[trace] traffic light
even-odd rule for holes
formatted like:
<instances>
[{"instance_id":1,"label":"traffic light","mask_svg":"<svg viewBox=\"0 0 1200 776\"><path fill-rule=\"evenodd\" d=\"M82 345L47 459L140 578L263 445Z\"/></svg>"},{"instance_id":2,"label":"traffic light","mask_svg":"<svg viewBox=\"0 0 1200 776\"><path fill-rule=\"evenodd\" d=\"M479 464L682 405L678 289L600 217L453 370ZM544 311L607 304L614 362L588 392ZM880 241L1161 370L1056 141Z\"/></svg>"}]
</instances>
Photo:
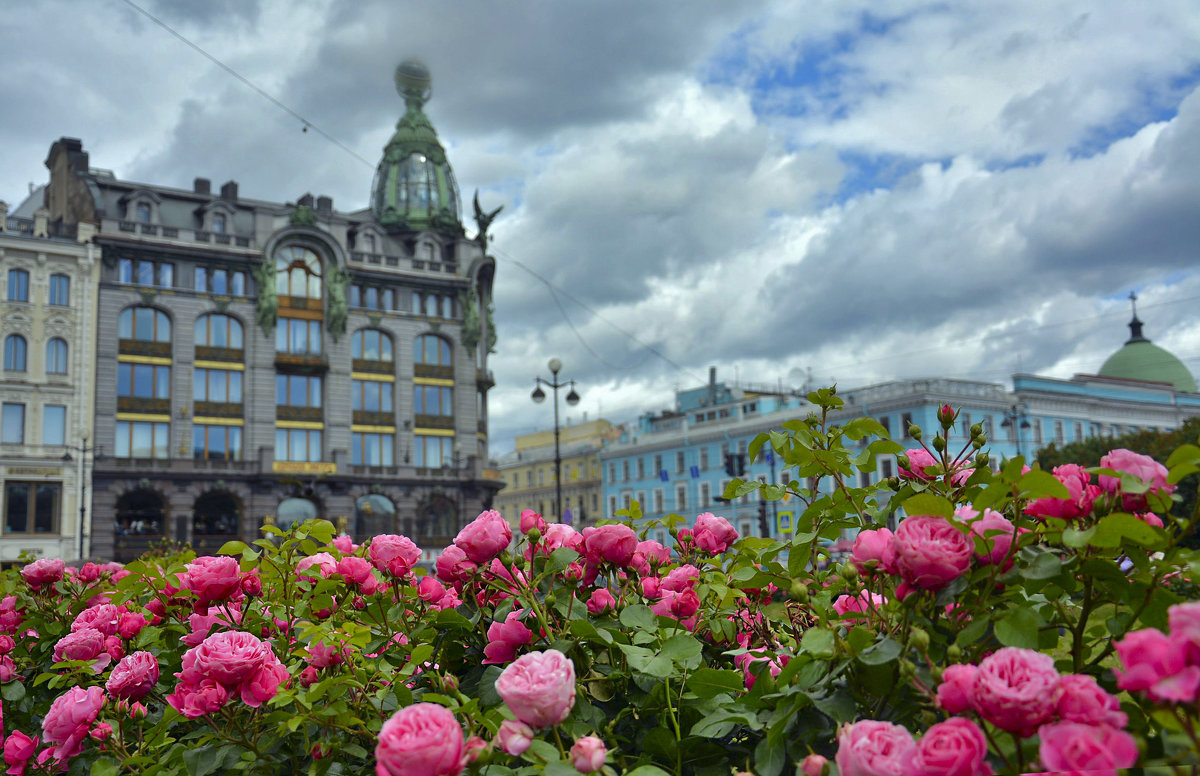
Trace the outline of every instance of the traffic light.
<instances>
[{"instance_id":1,"label":"traffic light","mask_svg":"<svg viewBox=\"0 0 1200 776\"><path fill-rule=\"evenodd\" d=\"M747 460L747 456L744 452L737 454L737 475L740 477L744 477L746 473Z\"/></svg>"},{"instance_id":2,"label":"traffic light","mask_svg":"<svg viewBox=\"0 0 1200 776\"><path fill-rule=\"evenodd\" d=\"M735 459L733 454L726 453L724 457L724 469L727 475L732 478L738 475L735 469Z\"/></svg>"},{"instance_id":3,"label":"traffic light","mask_svg":"<svg viewBox=\"0 0 1200 776\"><path fill-rule=\"evenodd\" d=\"M760 536L765 537L770 537L770 532L769 525L767 519L767 514L766 509L767 505L765 501L760 501L758 508L758 517Z\"/></svg>"}]
</instances>

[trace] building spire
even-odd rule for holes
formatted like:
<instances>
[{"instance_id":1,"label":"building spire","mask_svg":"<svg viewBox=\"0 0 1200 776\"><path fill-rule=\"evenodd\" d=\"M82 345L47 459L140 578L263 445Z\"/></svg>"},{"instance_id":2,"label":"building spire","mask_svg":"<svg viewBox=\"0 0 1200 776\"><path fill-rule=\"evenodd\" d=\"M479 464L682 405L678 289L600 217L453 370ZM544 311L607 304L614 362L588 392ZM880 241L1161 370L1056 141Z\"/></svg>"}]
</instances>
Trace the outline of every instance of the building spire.
<instances>
[{"instance_id":1,"label":"building spire","mask_svg":"<svg viewBox=\"0 0 1200 776\"><path fill-rule=\"evenodd\" d=\"M1136 305L1137 297L1136 292L1132 291L1129 296L1132 307L1132 318L1129 324L1131 336L1126 344L1141 342L1150 342L1144 336L1142 330L1143 322L1138 319L1136 311Z\"/></svg>"}]
</instances>

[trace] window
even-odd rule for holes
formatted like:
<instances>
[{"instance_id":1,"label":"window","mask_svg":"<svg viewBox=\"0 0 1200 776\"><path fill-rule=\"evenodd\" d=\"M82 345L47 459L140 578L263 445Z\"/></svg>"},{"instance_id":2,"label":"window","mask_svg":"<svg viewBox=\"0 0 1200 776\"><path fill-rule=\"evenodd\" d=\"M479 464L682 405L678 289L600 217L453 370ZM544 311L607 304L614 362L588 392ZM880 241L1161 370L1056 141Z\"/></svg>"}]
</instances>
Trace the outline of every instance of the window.
<instances>
[{"instance_id":1,"label":"window","mask_svg":"<svg viewBox=\"0 0 1200 776\"><path fill-rule=\"evenodd\" d=\"M322 460L322 430L306 429L276 428L275 459L281 461L304 462L317 462Z\"/></svg>"},{"instance_id":2,"label":"window","mask_svg":"<svg viewBox=\"0 0 1200 776\"><path fill-rule=\"evenodd\" d=\"M279 503L276 512L276 525L282 530L287 530L294 525L310 519L316 519L319 515L317 507L312 501L302 498L289 498Z\"/></svg>"},{"instance_id":3,"label":"window","mask_svg":"<svg viewBox=\"0 0 1200 776\"><path fill-rule=\"evenodd\" d=\"M231 271L224 269L201 267L196 267L194 271L195 284L195 291L202 293L245 295L245 273L241 271Z\"/></svg>"},{"instance_id":4,"label":"window","mask_svg":"<svg viewBox=\"0 0 1200 776\"><path fill-rule=\"evenodd\" d=\"M414 414L435 415L446 417L453 416L452 389L448 387L421 385L414 385Z\"/></svg>"},{"instance_id":5,"label":"window","mask_svg":"<svg viewBox=\"0 0 1200 776\"><path fill-rule=\"evenodd\" d=\"M882 416L878 418L879 423L883 426L886 436L890 436L890 418L887 416Z\"/></svg>"},{"instance_id":6,"label":"window","mask_svg":"<svg viewBox=\"0 0 1200 776\"><path fill-rule=\"evenodd\" d=\"M664 498L662 489L657 489L653 491L653 511L656 513L662 513L664 510Z\"/></svg>"},{"instance_id":7,"label":"window","mask_svg":"<svg viewBox=\"0 0 1200 776\"><path fill-rule=\"evenodd\" d=\"M150 204L143 202L137 202L135 209L135 220L140 223L147 224L151 222L152 209Z\"/></svg>"},{"instance_id":8,"label":"window","mask_svg":"<svg viewBox=\"0 0 1200 776\"><path fill-rule=\"evenodd\" d=\"M1053 423L1055 443L1060 446L1065 443L1065 430L1063 421L1059 420L1054 420Z\"/></svg>"},{"instance_id":9,"label":"window","mask_svg":"<svg viewBox=\"0 0 1200 776\"><path fill-rule=\"evenodd\" d=\"M49 295L48 299L50 305L66 306L70 304L70 280L69 276L62 274L55 274L50 276Z\"/></svg>"},{"instance_id":10,"label":"window","mask_svg":"<svg viewBox=\"0 0 1200 776\"><path fill-rule=\"evenodd\" d=\"M118 421L116 425L115 456L120 458L169 459L169 422Z\"/></svg>"},{"instance_id":11,"label":"window","mask_svg":"<svg viewBox=\"0 0 1200 776\"><path fill-rule=\"evenodd\" d=\"M169 399L170 375L171 367L163 365L155 365L124 363L118 363L117 397L129 397L163 399Z\"/></svg>"},{"instance_id":12,"label":"window","mask_svg":"<svg viewBox=\"0 0 1200 776\"><path fill-rule=\"evenodd\" d=\"M44 405L43 411L42 445L65 445L66 407L62 405Z\"/></svg>"},{"instance_id":13,"label":"window","mask_svg":"<svg viewBox=\"0 0 1200 776\"><path fill-rule=\"evenodd\" d=\"M545 469L539 469L537 473L538 475L538 487L544 486L545 482Z\"/></svg>"},{"instance_id":14,"label":"window","mask_svg":"<svg viewBox=\"0 0 1200 776\"><path fill-rule=\"evenodd\" d=\"M623 481L629 481L630 477L630 468L629 459L622 460L622 465Z\"/></svg>"},{"instance_id":15,"label":"window","mask_svg":"<svg viewBox=\"0 0 1200 776\"><path fill-rule=\"evenodd\" d=\"M1080 421L1074 421L1074 441L1083 441L1083 423Z\"/></svg>"},{"instance_id":16,"label":"window","mask_svg":"<svg viewBox=\"0 0 1200 776\"><path fill-rule=\"evenodd\" d=\"M640 480L645 478L645 460L639 456L636 461L637 478Z\"/></svg>"},{"instance_id":17,"label":"window","mask_svg":"<svg viewBox=\"0 0 1200 776\"><path fill-rule=\"evenodd\" d=\"M27 343L23 336L16 334L12 334L5 339L4 352L4 370L22 372L26 371L27 351Z\"/></svg>"},{"instance_id":18,"label":"window","mask_svg":"<svg viewBox=\"0 0 1200 776\"><path fill-rule=\"evenodd\" d=\"M526 471L526 487L533 487L533 470L531 469Z\"/></svg>"},{"instance_id":19,"label":"window","mask_svg":"<svg viewBox=\"0 0 1200 776\"><path fill-rule=\"evenodd\" d=\"M881 475L884 479L893 477L893 461L889 457L881 460L880 464L881 466Z\"/></svg>"},{"instance_id":20,"label":"window","mask_svg":"<svg viewBox=\"0 0 1200 776\"><path fill-rule=\"evenodd\" d=\"M708 482L703 482L699 484L700 509L707 508L710 504L711 487Z\"/></svg>"},{"instance_id":21,"label":"window","mask_svg":"<svg viewBox=\"0 0 1200 776\"><path fill-rule=\"evenodd\" d=\"M230 294L240 296L246 296L246 274L242 271L233 271L230 275Z\"/></svg>"},{"instance_id":22,"label":"window","mask_svg":"<svg viewBox=\"0 0 1200 776\"><path fill-rule=\"evenodd\" d=\"M321 321L307 320L285 317L278 320L276 330L276 352L297 355L320 355L322 348L322 342Z\"/></svg>"},{"instance_id":23,"label":"window","mask_svg":"<svg viewBox=\"0 0 1200 776\"><path fill-rule=\"evenodd\" d=\"M966 412L960 412L959 418L964 438L970 438L971 434L972 418L970 413ZM1010 432L1010 438L1011 436L1011 430Z\"/></svg>"},{"instance_id":24,"label":"window","mask_svg":"<svg viewBox=\"0 0 1200 776\"><path fill-rule=\"evenodd\" d=\"M993 439L994 434L993 421L993 417L989 415L984 417L982 424L984 436L989 440Z\"/></svg>"},{"instance_id":25,"label":"window","mask_svg":"<svg viewBox=\"0 0 1200 776\"><path fill-rule=\"evenodd\" d=\"M1032 419L1033 439L1035 445L1040 445L1043 443L1042 424L1041 419Z\"/></svg>"},{"instance_id":26,"label":"window","mask_svg":"<svg viewBox=\"0 0 1200 776\"><path fill-rule=\"evenodd\" d=\"M322 378L318 376L290 375L276 374L276 402L278 406L321 408Z\"/></svg>"},{"instance_id":27,"label":"window","mask_svg":"<svg viewBox=\"0 0 1200 776\"><path fill-rule=\"evenodd\" d=\"M859 487L864 488L869 487L872 483L872 472L868 471L859 471Z\"/></svg>"},{"instance_id":28,"label":"window","mask_svg":"<svg viewBox=\"0 0 1200 776\"><path fill-rule=\"evenodd\" d=\"M608 478L610 482L616 482L616 475L615 462L610 462L608 466Z\"/></svg>"},{"instance_id":29,"label":"window","mask_svg":"<svg viewBox=\"0 0 1200 776\"><path fill-rule=\"evenodd\" d=\"M663 470L663 463L662 454L654 456L654 471L653 476L660 477Z\"/></svg>"},{"instance_id":30,"label":"window","mask_svg":"<svg viewBox=\"0 0 1200 776\"><path fill-rule=\"evenodd\" d=\"M454 318L454 301L452 297L448 296L443 296L441 299L441 315L445 318Z\"/></svg>"},{"instance_id":31,"label":"window","mask_svg":"<svg viewBox=\"0 0 1200 776\"><path fill-rule=\"evenodd\" d=\"M223 214L214 214L212 217L212 227L211 231L216 234L226 234L226 216Z\"/></svg>"},{"instance_id":32,"label":"window","mask_svg":"<svg viewBox=\"0 0 1200 776\"><path fill-rule=\"evenodd\" d=\"M7 297L8 301L29 302L29 274L26 270L18 269L10 269L8 273L8 293Z\"/></svg>"},{"instance_id":33,"label":"window","mask_svg":"<svg viewBox=\"0 0 1200 776\"><path fill-rule=\"evenodd\" d=\"M364 252L370 254L374 254L376 250L376 240L375 235L367 234L363 236L363 245L362 247Z\"/></svg>"},{"instance_id":34,"label":"window","mask_svg":"<svg viewBox=\"0 0 1200 776\"><path fill-rule=\"evenodd\" d=\"M389 382L354 380L352 384L352 409L358 411L394 413L393 384Z\"/></svg>"},{"instance_id":35,"label":"window","mask_svg":"<svg viewBox=\"0 0 1200 776\"><path fill-rule=\"evenodd\" d=\"M415 457L415 466L419 468L439 468L446 464L451 464L453 460L452 455L453 437L439 436L414 435Z\"/></svg>"},{"instance_id":36,"label":"window","mask_svg":"<svg viewBox=\"0 0 1200 776\"><path fill-rule=\"evenodd\" d=\"M356 465L381 466L394 466L394 435L390 434L364 433L353 432L352 437L352 463Z\"/></svg>"},{"instance_id":37,"label":"window","mask_svg":"<svg viewBox=\"0 0 1200 776\"><path fill-rule=\"evenodd\" d=\"M386 333L376 329L364 329L355 332L352 337L352 357L356 359L391 362L393 361L393 349L392 338Z\"/></svg>"},{"instance_id":38,"label":"window","mask_svg":"<svg viewBox=\"0 0 1200 776\"><path fill-rule=\"evenodd\" d=\"M167 288L173 287L173 265L168 263L161 263L145 260L134 261L130 259L121 259L119 263L119 282L147 286L157 286Z\"/></svg>"},{"instance_id":39,"label":"window","mask_svg":"<svg viewBox=\"0 0 1200 776\"><path fill-rule=\"evenodd\" d=\"M288 246L279 250L275 257L276 279L276 291L279 296L300 297L318 300L322 298L322 267L320 259L314 251L300 246Z\"/></svg>"},{"instance_id":40,"label":"window","mask_svg":"<svg viewBox=\"0 0 1200 776\"><path fill-rule=\"evenodd\" d=\"M910 439L909 427L912 425L912 413L903 413L901 419L901 431L903 439Z\"/></svg>"},{"instance_id":41,"label":"window","mask_svg":"<svg viewBox=\"0 0 1200 776\"><path fill-rule=\"evenodd\" d=\"M242 453L242 428L237 426L209 425L194 425L193 430L193 457L197 460L240 460Z\"/></svg>"},{"instance_id":42,"label":"window","mask_svg":"<svg viewBox=\"0 0 1200 776\"><path fill-rule=\"evenodd\" d=\"M68 347L66 341L61 338L55 337L48 341L46 347L46 370L47 374L67 374L68 368Z\"/></svg>"},{"instance_id":43,"label":"window","mask_svg":"<svg viewBox=\"0 0 1200 776\"><path fill-rule=\"evenodd\" d=\"M26 482L10 481L5 483L5 533L53 533L57 531L58 520L61 498L61 483Z\"/></svg>"},{"instance_id":44,"label":"window","mask_svg":"<svg viewBox=\"0 0 1200 776\"><path fill-rule=\"evenodd\" d=\"M617 496L609 496L609 517L615 516L617 509Z\"/></svg>"},{"instance_id":45,"label":"window","mask_svg":"<svg viewBox=\"0 0 1200 776\"><path fill-rule=\"evenodd\" d=\"M24 444L25 404L4 403L2 407L2 417L0 417L0 442L8 444Z\"/></svg>"},{"instance_id":46,"label":"window","mask_svg":"<svg viewBox=\"0 0 1200 776\"><path fill-rule=\"evenodd\" d=\"M707 447L701 447L699 453L699 468L706 471L709 467L709 451Z\"/></svg>"},{"instance_id":47,"label":"window","mask_svg":"<svg viewBox=\"0 0 1200 776\"><path fill-rule=\"evenodd\" d=\"M242 350L244 346L244 330L242 324L236 319L224 314L207 314L199 317L196 321L194 331L194 344L199 346L225 348Z\"/></svg>"},{"instance_id":48,"label":"window","mask_svg":"<svg viewBox=\"0 0 1200 776\"><path fill-rule=\"evenodd\" d=\"M439 337L432 335L423 335L417 338L414 348L414 361L419 364L445 366L452 366L452 358L449 343Z\"/></svg>"},{"instance_id":49,"label":"window","mask_svg":"<svg viewBox=\"0 0 1200 776\"><path fill-rule=\"evenodd\" d=\"M676 472L681 473L685 471L685 452L681 450L676 452Z\"/></svg>"},{"instance_id":50,"label":"window","mask_svg":"<svg viewBox=\"0 0 1200 776\"><path fill-rule=\"evenodd\" d=\"M119 339L170 343L171 338L171 326L170 321L165 313L149 307L131 307L122 311L119 317Z\"/></svg>"},{"instance_id":51,"label":"window","mask_svg":"<svg viewBox=\"0 0 1200 776\"><path fill-rule=\"evenodd\" d=\"M236 404L240 404L243 400L242 385L243 376L242 371L198 368L193 372L193 400L197 401Z\"/></svg>"},{"instance_id":52,"label":"window","mask_svg":"<svg viewBox=\"0 0 1200 776\"><path fill-rule=\"evenodd\" d=\"M683 511L687 506L687 489L686 484L676 484L676 510Z\"/></svg>"}]
</instances>

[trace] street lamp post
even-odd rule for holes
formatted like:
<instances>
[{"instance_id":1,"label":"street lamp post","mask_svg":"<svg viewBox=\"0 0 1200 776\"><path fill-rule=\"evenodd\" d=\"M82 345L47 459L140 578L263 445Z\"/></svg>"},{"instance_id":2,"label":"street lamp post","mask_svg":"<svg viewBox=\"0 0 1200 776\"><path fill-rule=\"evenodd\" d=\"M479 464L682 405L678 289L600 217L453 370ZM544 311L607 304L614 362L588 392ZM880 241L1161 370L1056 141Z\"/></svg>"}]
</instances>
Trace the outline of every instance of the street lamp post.
<instances>
[{"instance_id":1,"label":"street lamp post","mask_svg":"<svg viewBox=\"0 0 1200 776\"><path fill-rule=\"evenodd\" d=\"M93 462L96 457L95 453L96 447L88 447L88 438L84 435L79 446L66 446L67 450L62 457L63 462L69 463L74 460L70 451L74 451L80 454L79 463L79 488L78 492L79 508L79 519L76 531L77 537L77 550L80 561L84 560L85 525L87 512L85 470L86 457L90 451L93 455ZM85 533L90 535L90 529Z\"/></svg>"},{"instance_id":2,"label":"street lamp post","mask_svg":"<svg viewBox=\"0 0 1200 776\"><path fill-rule=\"evenodd\" d=\"M554 416L555 476L556 495L555 502L556 520L562 520L562 497L560 435L558 404L558 389L568 387L572 388L565 398L568 405L573 406L579 404L580 398L574 387L574 381L558 381L558 374L562 367L562 362L557 358L551 358L547 365L553 376L549 381L540 377L535 377L535 389L531 396L532 400L536 403L540 403L545 400L546 395L540 386L545 385L553 389Z\"/></svg>"},{"instance_id":3,"label":"street lamp post","mask_svg":"<svg viewBox=\"0 0 1200 776\"><path fill-rule=\"evenodd\" d=\"M1027 413L1028 407L1023 403L1016 403L1003 413L1004 419L1001 424L1001 428L1010 428L1014 430L1016 443L1017 456L1022 457L1021 440L1021 430L1031 428Z\"/></svg>"}]
</instances>

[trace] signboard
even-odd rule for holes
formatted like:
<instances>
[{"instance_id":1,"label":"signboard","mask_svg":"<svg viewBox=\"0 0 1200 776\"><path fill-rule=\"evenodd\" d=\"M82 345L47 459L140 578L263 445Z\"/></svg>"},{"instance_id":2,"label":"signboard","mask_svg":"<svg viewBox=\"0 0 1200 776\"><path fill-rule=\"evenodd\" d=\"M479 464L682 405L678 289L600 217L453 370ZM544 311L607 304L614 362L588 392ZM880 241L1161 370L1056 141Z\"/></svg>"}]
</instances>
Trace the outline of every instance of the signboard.
<instances>
[{"instance_id":1,"label":"signboard","mask_svg":"<svg viewBox=\"0 0 1200 776\"><path fill-rule=\"evenodd\" d=\"M792 533L794 529L794 511L780 511L777 515L777 531L779 534Z\"/></svg>"}]
</instances>

